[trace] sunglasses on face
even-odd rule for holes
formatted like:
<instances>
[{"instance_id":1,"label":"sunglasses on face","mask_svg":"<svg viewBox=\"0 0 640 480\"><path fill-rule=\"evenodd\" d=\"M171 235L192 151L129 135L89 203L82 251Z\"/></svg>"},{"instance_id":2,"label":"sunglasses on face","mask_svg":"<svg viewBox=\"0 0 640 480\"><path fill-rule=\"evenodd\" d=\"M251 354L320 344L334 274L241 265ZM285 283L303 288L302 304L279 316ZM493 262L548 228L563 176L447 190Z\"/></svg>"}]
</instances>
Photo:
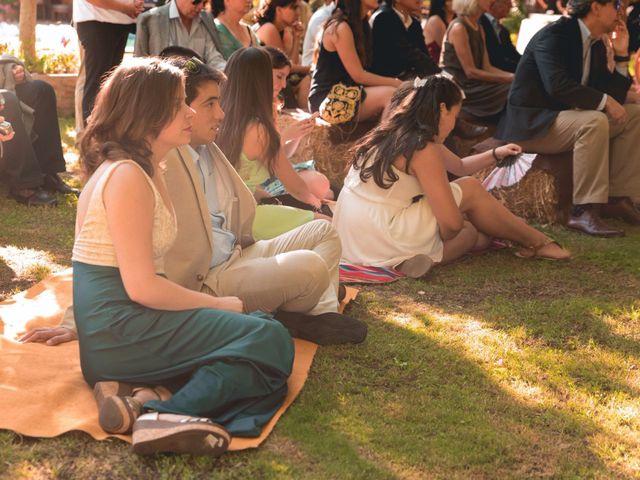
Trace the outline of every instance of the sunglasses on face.
<instances>
[{"instance_id":1,"label":"sunglasses on face","mask_svg":"<svg viewBox=\"0 0 640 480\"><path fill-rule=\"evenodd\" d=\"M206 0L192 0L191 4L195 6L197 5L206 3Z\"/></svg>"},{"instance_id":2,"label":"sunglasses on face","mask_svg":"<svg viewBox=\"0 0 640 480\"><path fill-rule=\"evenodd\" d=\"M622 6L622 0L614 0L613 4L616 11L620 11L620 10Z\"/></svg>"}]
</instances>

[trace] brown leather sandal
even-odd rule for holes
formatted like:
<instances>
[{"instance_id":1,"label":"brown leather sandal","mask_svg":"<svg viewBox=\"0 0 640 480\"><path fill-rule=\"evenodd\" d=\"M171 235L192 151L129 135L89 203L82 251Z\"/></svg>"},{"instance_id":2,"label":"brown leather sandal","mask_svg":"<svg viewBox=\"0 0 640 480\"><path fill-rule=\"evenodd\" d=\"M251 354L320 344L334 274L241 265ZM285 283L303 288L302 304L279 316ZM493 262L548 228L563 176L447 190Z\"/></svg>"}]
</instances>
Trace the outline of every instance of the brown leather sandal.
<instances>
[{"instance_id":1,"label":"brown leather sandal","mask_svg":"<svg viewBox=\"0 0 640 480\"><path fill-rule=\"evenodd\" d=\"M561 246L558 242L551 238L547 237L544 241L538 244L530 246L523 246L521 250L515 252L515 255L520 258L538 258L546 260L555 261L567 260L571 257L570 253ZM567 252L569 254L564 257L552 257L539 254L539 251L543 248L551 244L555 244L561 249Z\"/></svg>"}]
</instances>

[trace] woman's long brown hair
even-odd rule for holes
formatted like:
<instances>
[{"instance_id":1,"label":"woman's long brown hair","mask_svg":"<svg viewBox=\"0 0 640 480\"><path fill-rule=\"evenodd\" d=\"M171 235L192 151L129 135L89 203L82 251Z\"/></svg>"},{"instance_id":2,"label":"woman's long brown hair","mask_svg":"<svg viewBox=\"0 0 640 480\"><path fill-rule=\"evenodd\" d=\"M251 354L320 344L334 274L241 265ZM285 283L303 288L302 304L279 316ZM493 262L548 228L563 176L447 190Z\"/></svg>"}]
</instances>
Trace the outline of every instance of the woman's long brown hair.
<instances>
[{"instance_id":1,"label":"woman's long brown hair","mask_svg":"<svg viewBox=\"0 0 640 480\"><path fill-rule=\"evenodd\" d=\"M136 58L126 61L114 69L110 75L105 79L97 96L94 108L88 120L87 126L81 135L79 149L81 163L86 176L90 176L104 161L113 160L132 159L142 167L149 176L153 176L153 167L151 161L152 152L149 140L158 136L161 131L175 116L181 105L180 92L183 88L183 75L180 69L158 58Z\"/></svg>"},{"instance_id":2,"label":"woman's long brown hair","mask_svg":"<svg viewBox=\"0 0 640 480\"><path fill-rule=\"evenodd\" d=\"M246 131L250 123L255 122L266 132L266 148L262 160L266 165L270 173L274 175L274 167L280 148L280 136L276 128L273 113L273 87L272 66L270 57L264 48L250 47L237 50L229 59L225 69L227 80L223 86L220 100L221 106L225 113L225 117L220 126L216 142L231 164L238 168Z\"/></svg>"},{"instance_id":3,"label":"woman's long brown hair","mask_svg":"<svg viewBox=\"0 0 640 480\"><path fill-rule=\"evenodd\" d=\"M412 160L416 151L424 149L428 143L432 143L439 132L441 102L448 111L463 100L462 90L452 81L441 75L434 75L426 78L425 82L406 82L398 88L391 101L385 116L379 125L368 133L352 150L354 157L353 168L360 171L360 179L365 182L371 178L380 188L389 189L399 178L393 167L394 161L401 155L406 159L405 172L409 174Z\"/></svg>"},{"instance_id":4,"label":"woman's long brown hair","mask_svg":"<svg viewBox=\"0 0 640 480\"><path fill-rule=\"evenodd\" d=\"M368 18L361 19L361 0L338 0L335 8L331 16L326 22L323 29L324 32L333 25L335 29L340 23L345 22L349 25L354 37L355 48L363 68L367 68L370 64L372 56L372 48L371 31Z\"/></svg>"}]
</instances>

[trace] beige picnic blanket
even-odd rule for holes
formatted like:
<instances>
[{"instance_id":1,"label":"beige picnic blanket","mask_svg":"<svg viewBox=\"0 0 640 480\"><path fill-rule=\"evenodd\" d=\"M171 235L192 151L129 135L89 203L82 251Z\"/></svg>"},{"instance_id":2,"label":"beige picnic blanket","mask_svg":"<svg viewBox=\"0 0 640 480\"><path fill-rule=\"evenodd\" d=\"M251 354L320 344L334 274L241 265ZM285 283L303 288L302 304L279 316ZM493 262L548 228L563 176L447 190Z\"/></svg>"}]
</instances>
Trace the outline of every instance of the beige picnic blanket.
<instances>
[{"instance_id":1,"label":"beige picnic blanket","mask_svg":"<svg viewBox=\"0 0 640 480\"><path fill-rule=\"evenodd\" d=\"M20 334L32 328L58 325L65 310L72 300L72 269L67 269L40 282L31 288L0 303L0 429L8 429L24 435L35 437L54 437L73 430L80 430L99 440L114 436L130 442L130 436L110 435L103 431L98 424L98 412L91 390L82 377L79 360L78 342L74 341L54 347L41 344L21 344L15 340ZM233 438L229 450L239 450L258 447L267 437L280 417L301 391L307 377L317 348L316 344L295 338L295 357L292 374L288 382L289 391L284 403L257 438ZM341 308L357 295L357 290L348 288L347 296Z\"/></svg>"}]
</instances>

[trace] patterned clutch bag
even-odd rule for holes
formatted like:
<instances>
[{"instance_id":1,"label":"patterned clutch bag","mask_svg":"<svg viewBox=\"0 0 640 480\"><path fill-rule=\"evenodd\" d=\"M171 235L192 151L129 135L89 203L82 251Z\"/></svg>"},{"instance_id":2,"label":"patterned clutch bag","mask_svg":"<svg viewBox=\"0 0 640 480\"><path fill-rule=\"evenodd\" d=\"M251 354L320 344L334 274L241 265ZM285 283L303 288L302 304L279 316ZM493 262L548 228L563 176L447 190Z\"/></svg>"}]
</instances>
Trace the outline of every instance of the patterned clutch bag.
<instances>
[{"instance_id":1,"label":"patterned clutch bag","mask_svg":"<svg viewBox=\"0 0 640 480\"><path fill-rule=\"evenodd\" d=\"M348 122L354 119L357 111L362 92L362 87L358 86L349 87L341 83L334 84L325 99L321 104L319 108L319 112L322 119L331 124L339 124Z\"/></svg>"}]
</instances>

